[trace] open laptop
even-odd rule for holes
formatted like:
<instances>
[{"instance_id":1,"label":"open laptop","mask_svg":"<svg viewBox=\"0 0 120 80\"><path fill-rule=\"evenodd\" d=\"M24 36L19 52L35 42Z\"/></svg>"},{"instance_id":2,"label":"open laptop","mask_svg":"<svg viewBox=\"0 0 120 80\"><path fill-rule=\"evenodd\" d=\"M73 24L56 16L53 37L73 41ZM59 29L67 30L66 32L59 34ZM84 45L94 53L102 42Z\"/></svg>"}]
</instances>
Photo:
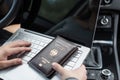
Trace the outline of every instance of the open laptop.
<instances>
[{"instance_id":1,"label":"open laptop","mask_svg":"<svg viewBox=\"0 0 120 80\"><path fill-rule=\"evenodd\" d=\"M7 44L9 42L17 40L25 40L30 42L33 44L30 46L32 49L32 51L27 54L26 55L22 57L23 63L22 65L17 66L2 70L0 70L0 78L4 79L5 80L45 80L49 79L45 77L40 73L36 72L34 69L29 66L27 62L33 57L42 49L55 38L53 37L39 33L37 32L22 28L20 28L17 32L13 34L10 38L5 44ZM77 52L74 53L69 60L67 60L64 66L64 68L69 70L72 69L78 68L83 62L86 57L90 51L92 44L92 42L94 35L96 27L97 19L99 11L100 0L86 0L86 2L83 6L82 8L80 8L77 14L81 14L83 15L81 16L86 20L83 20L83 22L86 21L91 25L88 25L88 30L91 30L92 31L91 35L92 35L91 37L86 34L87 35L84 35L84 32L80 34L83 34L83 36L87 36L88 38L86 43L85 40L81 41L84 42L85 44L85 45L83 44L79 44L80 46ZM91 9L91 12L88 17L88 14L82 14L82 13L84 11L81 9L85 9L84 7L86 7L87 5L87 9ZM50 79L53 80L61 80L59 79L59 75L57 72L56 75L52 78ZM86 46L86 44L91 44L89 45Z\"/></svg>"}]
</instances>

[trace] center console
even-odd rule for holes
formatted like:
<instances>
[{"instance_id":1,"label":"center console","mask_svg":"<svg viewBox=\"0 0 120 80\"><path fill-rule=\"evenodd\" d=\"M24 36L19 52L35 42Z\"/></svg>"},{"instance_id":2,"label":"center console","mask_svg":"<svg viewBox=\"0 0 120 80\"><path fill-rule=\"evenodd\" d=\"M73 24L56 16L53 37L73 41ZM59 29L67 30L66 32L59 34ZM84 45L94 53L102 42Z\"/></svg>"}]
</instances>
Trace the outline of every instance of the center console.
<instances>
[{"instance_id":1,"label":"center console","mask_svg":"<svg viewBox=\"0 0 120 80\"><path fill-rule=\"evenodd\" d=\"M98 20L98 24L96 32L95 39L93 42L94 43L94 47L93 48L97 50L95 52L92 48L91 54L98 54L100 55L95 55L93 56L98 58L93 60L96 60L93 62L98 62L96 63L100 66L99 67L97 66L93 66L95 67L91 66L94 68L88 67L87 68L87 72L88 70L87 76L88 74L88 80L120 80L120 74L119 55L118 50L119 52L119 47L117 46L119 42L117 43L118 42L116 41L120 39L117 39L118 30L119 22L119 9L120 9L118 5L119 2L120 4L120 1L118 0L103 0L102 2L100 14ZM100 61L99 63L99 59L101 59ZM89 62L91 63L90 60Z\"/></svg>"}]
</instances>

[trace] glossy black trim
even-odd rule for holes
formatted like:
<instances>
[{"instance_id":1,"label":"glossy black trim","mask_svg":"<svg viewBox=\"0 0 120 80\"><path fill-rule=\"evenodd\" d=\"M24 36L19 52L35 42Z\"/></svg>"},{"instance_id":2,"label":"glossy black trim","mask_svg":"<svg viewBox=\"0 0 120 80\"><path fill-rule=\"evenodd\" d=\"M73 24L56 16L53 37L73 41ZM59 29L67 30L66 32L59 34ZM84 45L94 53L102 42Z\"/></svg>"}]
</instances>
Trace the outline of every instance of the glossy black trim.
<instances>
[{"instance_id":1,"label":"glossy black trim","mask_svg":"<svg viewBox=\"0 0 120 80\"><path fill-rule=\"evenodd\" d=\"M114 14L115 17L114 22L115 22L114 25L114 29L113 33L114 31L113 36L113 46L115 58L116 66L117 70L117 74L118 80L120 80L120 75L119 77L120 73L120 67L118 55L117 44L117 39L118 27L119 15L118 14Z\"/></svg>"}]
</instances>

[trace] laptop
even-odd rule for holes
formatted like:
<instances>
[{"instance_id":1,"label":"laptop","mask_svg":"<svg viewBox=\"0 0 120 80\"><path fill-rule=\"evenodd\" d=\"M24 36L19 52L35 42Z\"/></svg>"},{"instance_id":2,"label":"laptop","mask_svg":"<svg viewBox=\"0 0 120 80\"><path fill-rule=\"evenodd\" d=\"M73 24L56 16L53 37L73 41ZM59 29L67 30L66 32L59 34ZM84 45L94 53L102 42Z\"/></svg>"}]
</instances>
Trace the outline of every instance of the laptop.
<instances>
[{"instance_id":1,"label":"laptop","mask_svg":"<svg viewBox=\"0 0 120 80\"><path fill-rule=\"evenodd\" d=\"M22 57L23 63L23 64L18 66L12 67L2 70L0 70L0 78L1 78L5 80L49 80L49 79L45 77L40 73L36 72L36 70L35 70L28 65L28 61L29 61L41 50L51 42L54 38L54 37L43 34L37 32L22 28L21 28L15 32L5 43L6 44L13 41L18 40L23 40L31 42L33 44L30 46L32 49L32 51L26 54ZM100 0L87 0L84 2L86 2L83 6L83 7L79 9L79 11L75 14L82 14L81 18L82 18L84 22L87 21L90 25L87 26L89 27L88 29L92 31L92 35L90 38L87 34L85 35L84 34L84 32L80 34L83 34L83 36L87 36L88 36L88 40L89 41L85 42L86 40L81 41L83 42L86 44L79 44L77 43L74 44L78 44L81 47L79 47L77 52L73 53L75 54L71 56L65 63L65 65L63 65L64 68L70 70L78 68L83 62L89 53L92 45L92 43L94 36L95 31L97 23L97 19L99 11ZM82 11L83 12L82 8L83 9L85 10L84 6L85 8L87 5L87 9L90 9L91 12L88 17L87 15L89 14L84 13L83 15ZM56 72L55 76L52 77L51 80L60 80L59 76L61 76L57 73ZM87 44L91 44L86 46L87 45L84 45Z\"/></svg>"}]
</instances>

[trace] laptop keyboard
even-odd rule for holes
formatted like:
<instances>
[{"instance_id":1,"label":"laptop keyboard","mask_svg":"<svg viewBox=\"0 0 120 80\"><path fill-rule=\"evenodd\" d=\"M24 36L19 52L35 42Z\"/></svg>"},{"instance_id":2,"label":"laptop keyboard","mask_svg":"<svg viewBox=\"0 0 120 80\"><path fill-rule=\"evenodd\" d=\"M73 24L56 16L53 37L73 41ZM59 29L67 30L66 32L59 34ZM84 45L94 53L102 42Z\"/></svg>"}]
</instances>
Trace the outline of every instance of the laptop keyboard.
<instances>
[{"instance_id":1,"label":"laptop keyboard","mask_svg":"<svg viewBox=\"0 0 120 80\"><path fill-rule=\"evenodd\" d=\"M26 41L31 42L31 46L29 46L33 49L29 52L24 54L26 55L22 56L22 59L24 63L26 63L31 60L34 56L38 54L40 50L42 50L45 46L49 45L47 44L53 40L44 40L43 38L43 41L41 37L40 39L34 38L34 36L27 35L20 33L19 34L19 35L15 37L13 41L16 40L22 40ZM80 57L82 53L83 52L79 50L79 51L74 54L70 59L69 57L69 61L68 59L63 66L64 66L64 68L69 70L73 68L75 64L78 60Z\"/></svg>"}]
</instances>

